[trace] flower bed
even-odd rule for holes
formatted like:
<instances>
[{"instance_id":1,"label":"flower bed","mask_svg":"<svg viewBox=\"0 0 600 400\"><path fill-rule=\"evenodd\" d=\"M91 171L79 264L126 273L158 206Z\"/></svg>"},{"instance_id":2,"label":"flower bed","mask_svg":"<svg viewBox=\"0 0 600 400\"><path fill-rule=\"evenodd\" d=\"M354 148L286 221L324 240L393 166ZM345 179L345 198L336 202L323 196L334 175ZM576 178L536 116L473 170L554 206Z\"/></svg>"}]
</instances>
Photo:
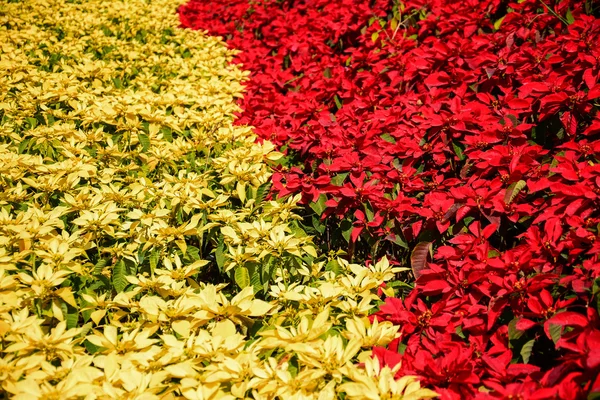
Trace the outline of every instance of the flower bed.
<instances>
[{"instance_id":1,"label":"flower bed","mask_svg":"<svg viewBox=\"0 0 600 400\"><path fill-rule=\"evenodd\" d=\"M277 399L362 398L362 394L431 398L437 395L408 376L396 381L398 368L382 368L370 358L372 346L385 346L398 337L398 327L389 322L370 322L368 316L380 302L376 291L399 270L383 259L372 268L349 263L333 254L318 254L310 237L297 225L297 198L275 201L266 200L273 163L282 156L269 141L258 144L250 126L232 125L247 74L230 62L234 54L217 38L177 28L176 3L168 0L86 1L50 1L0 2L0 397L19 399Z\"/></svg>"},{"instance_id":2,"label":"flower bed","mask_svg":"<svg viewBox=\"0 0 600 400\"><path fill-rule=\"evenodd\" d=\"M417 280L414 289L400 279L388 285L396 291L375 315L400 326L402 337L387 348L374 349L384 365L401 365L399 374L416 374L445 398L581 398L600 391L600 311L599 212L600 198L599 133L600 22L597 3L586 1L404 1L213 1L193 0L180 9L181 25L223 36L231 47L243 51L235 57L251 73L239 123L252 125L259 136L276 144L286 155L273 179L275 196L299 195L308 207L301 225L324 251L342 248L352 257L368 261L385 254L404 267L410 265Z\"/></svg>"}]
</instances>

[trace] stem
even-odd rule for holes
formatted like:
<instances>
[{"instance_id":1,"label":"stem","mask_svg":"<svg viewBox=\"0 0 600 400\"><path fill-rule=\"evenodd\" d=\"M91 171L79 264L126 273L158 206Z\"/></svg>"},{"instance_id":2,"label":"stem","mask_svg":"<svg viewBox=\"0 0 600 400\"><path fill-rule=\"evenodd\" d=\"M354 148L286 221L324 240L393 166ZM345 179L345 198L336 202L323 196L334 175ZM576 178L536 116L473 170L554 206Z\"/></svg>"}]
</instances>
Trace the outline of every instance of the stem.
<instances>
[{"instance_id":1,"label":"stem","mask_svg":"<svg viewBox=\"0 0 600 400\"><path fill-rule=\"evenodd\" d=\"M559 15L552 9L542 0L539 0L545 7L548 11L562 22L567 26L569 25L568 21L561 16Z\"/></svg>"}]
</instances>

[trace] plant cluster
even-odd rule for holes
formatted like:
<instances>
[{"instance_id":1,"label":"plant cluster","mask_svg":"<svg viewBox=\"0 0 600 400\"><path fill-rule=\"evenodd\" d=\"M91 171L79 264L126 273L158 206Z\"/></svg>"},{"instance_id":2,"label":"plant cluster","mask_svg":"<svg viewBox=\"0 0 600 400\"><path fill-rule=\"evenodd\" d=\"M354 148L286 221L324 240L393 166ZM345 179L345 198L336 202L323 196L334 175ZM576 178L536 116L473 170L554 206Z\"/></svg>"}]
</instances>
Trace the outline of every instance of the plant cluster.
<instances>
[{"instance_id":1,"label":"plant cluster","mask_svg":"<svg viewBox=\"0 0 600 400\"><path fill-rule=\"evenodd\" d=\"M411 376L396 380L399 367L382 367L370 357L373 346L385 346L398 337L399 327L388 321L377 322L367 317L380 302L377 292L399 270L384 259L370 268L340 260L335 253L318 255L310 237L298 226L294 196L284 201L266 201L272 162L282 157L269 142L258 143L250 127L232 125L247 74L230 62L234 54L219 39L176 27L178 20L172 0L82 1L38 0L0 3L0 395L18 399L287 399L375 398L415 399L436 397Z\"/></svg>"},{"instance_id":2,"label":"plant cluster","mask_svg":"<svg viewBox=\"0 0 600 400\"><path fill-rule=\"evenodd\" d=\"M600 102L600 21L595 1L492 0L486 1L421 0L393 1L267 0L193 0L179 10L182 25L220 35L233 47L242 51L235 59L251 72L239 122L252 125L261 138L271 140L286 154L273 178L273 195L302 194L302 203L309 206L301 224L323 250L343 248L350 258L373 259L385 254L400 265L411 265L416 281L413 289L401 281L392 282L397 297L388 297L376 316L400 325L402 336L387 347L374 350L384 365L401 365L399 374L416 374L445 398L581 398L600 391L600 268L599 251L600 207Z\"/></svg>"}]
</instances>

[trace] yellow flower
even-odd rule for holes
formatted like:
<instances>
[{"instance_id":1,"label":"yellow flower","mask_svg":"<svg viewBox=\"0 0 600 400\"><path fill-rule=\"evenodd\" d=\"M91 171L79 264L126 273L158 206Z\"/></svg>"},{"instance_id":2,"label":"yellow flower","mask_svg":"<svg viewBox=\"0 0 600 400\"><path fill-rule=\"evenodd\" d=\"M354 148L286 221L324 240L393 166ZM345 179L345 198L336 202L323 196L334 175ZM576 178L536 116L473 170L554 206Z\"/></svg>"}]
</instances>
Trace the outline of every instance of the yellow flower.
<instances>
[{"instance_id":1,"label":"yellow flower","mask_svg":"<svg viewBox=\"0 0 600 400\"><path fill-rule=\"evenodd\" d=\"M297 353L300 361L322 372L323 375L327 375L339 382L341 381L346 367L359 351L361 346L361 340L353 338L349 340L347 344L344 344L344 340L339 336L333 335L328 337L325 341L318 346L313 346L303 343L295 343L288 346L288 349Z\"/></svg>"},{"instance_id":2,"label":"yellow flower","mask_svg":"<svg viewBox=\"0 0 600 400\"><path fill-rule=\"evenodd\" d=\"M193 315L196 324L203 324L210 321L218 321L228 319L238 325L243 326L248 325L251 321L249 317L260 316L264 316L274 308L273 305L261 300L253 298L253 288L250 286L245 288L236 295L229 301L222 292L217 292L216 286L209 285L201 291L196 299L201 309Z\"/></svg>"},{"instance_id":3,"label":"yellow flower","mask_svg":"<svg viewBox=\"0 0 600 400\"><path fill-rule=\"evenodd\" d=\"M59 237L55 237L46 242L45 241L41 247L34 251L37 256L41 258L44 263L55 268L63 266L68 267L73 267L76 265L72 260L84 253L84 250L73 246L73 241L67 241Z\"/></svg>"},{"instance_id":4,"label":"yellow flower","mask_svg":"<svg viewBox=\"0 0 600 400\"><path fill-rule=\"evenodd\" d=\"M56 292L55 292L54 287L61 285L72 272L64 269L55 271L49 264L43 264L38 267L36 271L32 271L31 275L22 272L17 275L20 281L31 289L35 293L35 297L42 299L54 296Z\"/></svg>"},{"instance_id":5,"label":"yellow flower","mask_svg":"<svg viewBox=\"0 0 600 400\"><path fill-rule=\"evenodd\" d=\"M87 233L91 234L91 239L96 239L100 234L104 235L113 236L115 233L115 227L119 222L119 216L118 212L123 210L117 207L114 203L110 202L97 211L93 211L83 210L80 216L71 222L81 227L80 232L84 234Z\"/></svg>"},{"instance_id":6,"label":"yellow flower","mask_svg":"<svg viewBox=\"0 0 600 400\"><path fill-rule=\"evenodd\" d=\"M305 316L301 317L300 322L297 326L291 326L287 329L279 325L275 325L272 329L266 330L258 333L265 339L260 342L259 346L266 349L279 347L287 349L290 345L298 343L306 346L310 346L320 341L319 337L326 333L330 329L332 325L329 321L329 309L327 308L319 314L312 320Z\"/></svg>"},{"instance_id":7,"label":"yellow flower","mask_svg":"<svg viewBox=\"0 0 600 400\"><path fill-rule=\"evenodd\" d=\"M399 336L398 331L400 327L393 325L390 321L386 321L379 323L376 317L372 325L367 318L362 318L354 317L354 318L346 320L346 330L343 334L343 336L350 340L355 339L360 341L363 348L371 348L375 346L384 346L388 344L393 340Z\"/></svg>"},{"instance_id":8,"label":"yellow flower","mask_svg":"<svg viewBox=\"0 0 600 400\"><path fill-rule=\"evenodd\" d=\"M83 349L74 346L74 337L79 334L80 329L73 328L68 330L66 328L66 322L62 321L57 324L55 328L51 329L49 333L44 333L41 327L36 324L31 325L21 336L19 341L8 346L4 351L8 353L13 353L18 352L19 356L23 357L32 354L38 354L43 356L46 361L55 361L56 359L65 360L83 353Z\"/></svg>"},{"instance_id":9,"label":"yellow flower","mask_svg":"<svg viewBox=\"0 0 600 400\"><path fill-rule=\"evenodd\" d=\"M103 334L95 330L93 335L89 335L85 338L96 346L105 349L103 352L108 352L113 351L118 353L122 353L134 350L143 350L157 342L158 342L158 339L150 339L156 330L156 328L152 329L148 328L144 329L135 329L130 332L125 332L119 335L117 327L110 325L105 325Z\"/></svg>"},{"instance_id":10,"label":"yellow flower","mask_svg":"<svg viewBox=\"0 0 600 400\"><path fill-rule=\"evenodd\" d=\"M352 381L343 384L338 387L338 391L346 394L346 398L360 400L358 399L375 400L385 399L396 400L416 400L434 398L440 395L428 389L421 388L417 379L408 375L396 380L394 376L401 364L398 364L393 370L386 366L381 368L378 358L370 358L364 361L364 369L353 366L348 368L348 376Z\"/></svg>"},{"instance_id":11,"label":"yellow flower","mask_svg":"<svg viewBox=\"0 0 600 400\"><path fill-rule=\"evenodd\" d=\"M181 392L184 397L189 400L234 400L237 398L230 394L225 393L218 382L212 383L201 382L195 379L188 378L181 380Z\"/></svg>"},{"instance_id":12,"label":"yellow flower","mask_svg":"<svg viewBox=\"0 0 600 400\"><path fill-rule=\"evenodd\" d=\"M176 253L173 257L173 261L169 258L163 258L163 264L164 268L157 268L154 272L158 275L166 275L176 281L183 280L197 273L199 269L209 263L205 260L198 260L188 265L184 266L181 259Z\"/></svg>"}]
</instances>

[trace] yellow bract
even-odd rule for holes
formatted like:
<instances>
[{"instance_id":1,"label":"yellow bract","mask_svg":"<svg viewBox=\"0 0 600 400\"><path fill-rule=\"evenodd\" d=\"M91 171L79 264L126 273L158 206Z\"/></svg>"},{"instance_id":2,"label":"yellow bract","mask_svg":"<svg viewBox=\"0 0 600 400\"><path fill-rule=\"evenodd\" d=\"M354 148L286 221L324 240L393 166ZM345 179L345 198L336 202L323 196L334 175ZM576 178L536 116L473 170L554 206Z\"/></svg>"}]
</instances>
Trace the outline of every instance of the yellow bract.
<instances>
[{"instance_id":1,"label":"yellow bract","mask_svg":"<svg viewBox=\"0 0 600 400\"><path fill-rule=\"evenodd\" d=\"M266 202L272 162L282 156L269 141L258 144L251 128L232 124L247 73L230 62L234 54L220 39L181 29L175 11L181 0L33 0L17 2L0 0L0 389L15 399L276 399L330 399L345 391L348 398L426 398L432 395L412 380L395 381L392 373L368 361L366 371L355 363L368 358L371 345L384 346L398 336L398 327L366 319L377 304L377 289L397 272L384 260L369 268L337 260L339 274L327 271L325 257L318 255L310 237L299 231L294 211L299 197Z\"/></svg>"}]
</instances>

